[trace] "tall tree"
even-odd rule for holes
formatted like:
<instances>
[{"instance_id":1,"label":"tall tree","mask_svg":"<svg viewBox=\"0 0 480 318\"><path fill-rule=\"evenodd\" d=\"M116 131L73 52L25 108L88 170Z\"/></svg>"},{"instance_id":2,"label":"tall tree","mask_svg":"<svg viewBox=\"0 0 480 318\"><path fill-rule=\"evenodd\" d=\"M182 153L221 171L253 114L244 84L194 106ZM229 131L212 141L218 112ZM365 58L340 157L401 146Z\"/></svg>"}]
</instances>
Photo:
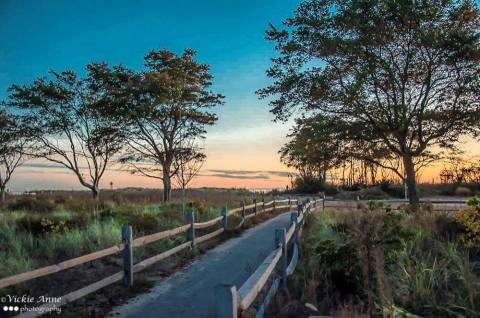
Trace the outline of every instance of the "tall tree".
<instances>
[{"instance_id":1,"label":"tall tree","mask_svg":"<svg viewBox=\"0 0 480 318\"><path fill-rule=\"evenodd\" d=\"M35 148L31 155L38 158L43 158L66 168L74 173L81 185L89 189L94 199L98 199L100 181L113 156L121 149L123 137L121 128L117 122L104 115L111 111L109 104L105 102L107 83L113 83L119 80L111 76L112 72L107 72L108 68L106 64L91 64L86 66L87 74L85 78L79 78L73 71L66 71L59 73L51 71L49 77L40 78L28 85L14 85L9 88L10 96L6 103L8 107L16 108L24 124L22 129L27 132L34 142Z\"/></svg>"},{"instance_id":2,"label":"tall tree","mask_svg":"<svg viewBox=\"0 0 480 318\"><path fill-rule=\"evenodd\" d=\"M478 132L480 75L479 24L479 12L475 3L467 0L383 1L362 0L358 1L310 0L301 3L292 18L285 20L285 30L278 30L272 26L267 32L267 37L275 42L281 57L273 59L275 65L267 72L276 82L258 92L263 97L274 95L276 99L271 102L272 112L280 119L285 119L299 106L306 111L331 114L357 124L363 129L355 137L365 143L387 150L394 156L401 158L405 174L401 175L408 185L410 202L415 208L419 202L416 183L415 160L433 148L438 147L454 149L459 136Z\"/></svg>"},{"instance_id":3,"label":"tall tree","mask_svg":"<svg viewBox=\"0 0 480 318\"><path fill-rule=\"evenodd\" d=\"M5 110L0 110L0 168L1 166L0 175L0 202L3 206L5 202L5 195L6 187L17 167L22 164L25 158L25 151L27 144L27 138L18 127L18 123L12 115L8 114Z\"/></svg>"},{"instance_id":4,"label":"tall tree","mask_svg":"<svg viewBox=\"0 0 480 318\"><path fill-rule=\"evenodd\" d=\"M223 96L209 91L212 81L209 66L195 61L196 53L192 50L185 50L181 55L177 55L167 50L152 51L145 56L145 70L133 76L125 83L123 93L119 95L119 110L128 127L127 142L127 147L120 161L128 166L132 173L162 180L163 184L163 196L164 202L169 201L172 187L172 178L178 171L174 164L177 157L185 155L185 149L181 142L189 139L202 138L206 134L205 127L214 124L218 117L209 110L213 107L222 103Z\"/></svg>"}]
</instances>

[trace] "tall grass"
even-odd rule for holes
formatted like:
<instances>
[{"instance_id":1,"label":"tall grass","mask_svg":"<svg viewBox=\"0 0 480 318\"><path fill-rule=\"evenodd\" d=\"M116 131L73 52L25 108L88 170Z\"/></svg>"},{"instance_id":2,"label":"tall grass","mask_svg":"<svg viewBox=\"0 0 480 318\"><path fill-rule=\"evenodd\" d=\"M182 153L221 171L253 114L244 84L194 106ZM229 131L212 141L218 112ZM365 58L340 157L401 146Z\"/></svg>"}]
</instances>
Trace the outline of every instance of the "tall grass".
<instances>
[{"instance_id":1,"label":"tall grass","mask_svg":"<svg viewBox=\"0 0 480 318\"><path fill-rule=\"evenodd\" d=\"M397 251L395 257L397 261L391 268L391 282L395 291L395 302L412 312L420 313L425 316L438 317L472 317L480 315L480 278L475 274L477 263L471 260L468 251L458 243L449 241L444 242L432 239L429 235L419 232L412 241L407 242L401 250Z\"/></svg>"},{"instance_id":2,"label":"tall grass","mask_svg":"<svg viewBox=\"0 0 480 318\"><path fill-rule=\"evenodd\" d=\"M351 317L363 316L406 317L480 317L480 261L478 247L473 249L463 245L455 218L428 214L407 215L388 210L375 209L358 213L328 213L323 215L309 216L301 248L303 257L294 275L291 287L294 297L299 299L302 303L309 302L315 306L320 314L342 317L348 312L353 313Z\"/></svg>"},{"instance_id":3,"label":"tall grass","mask_svg":"<svg viewBox=\"0 0 480 318\"><path fill-rule=\"evenodd\" d=\"M27 271L56 262L100 249L120 242L121 225L113 219L100 223L93 221L89 222L85 228L81 229L68 229L59 233L46 233L36 236L19 227L15 221L7 219L3 214L0 218L0 260L0 277L3 277Z\"/></svg>"},{"instance_id":4,"label":"tall grass","mask_svg":"<svg viewBox=\"0 0 480 318\"><path fill-rule=\"evenodd\" d=\"M134 202L125 202L125 198L113 200L105 200L92 212L93 205L86 199L80 196L43 194L39 196L28 196L20 197L9 203L9 208L15 210L0 212L0 278L28 271L74 257L86 254L119 243L121 239L121 227L125 224L132 225L134 237L145 235L177 227L186 223L181 203L174 203L161 205L147 200L143 203ZM201 222L220 216L220 207L214 206L203 199L199 199L192 204L196 212L196 220ZM185 237L181 235L173 238L154 243L150 247L136 250L136 259L140 259L152 250L156 252L173 247L185 241ZM236 206L240 200L245 198L249 192L222 191L212 192L216 200L220 200L222 194L224 200ZM35 211L36 205L40 205L40 210ZM203 194L208 197L209 192ZM199 190L194 194L199 195ZM135 196L141 195L134 192Z\"/></svg>"}]
</instances>

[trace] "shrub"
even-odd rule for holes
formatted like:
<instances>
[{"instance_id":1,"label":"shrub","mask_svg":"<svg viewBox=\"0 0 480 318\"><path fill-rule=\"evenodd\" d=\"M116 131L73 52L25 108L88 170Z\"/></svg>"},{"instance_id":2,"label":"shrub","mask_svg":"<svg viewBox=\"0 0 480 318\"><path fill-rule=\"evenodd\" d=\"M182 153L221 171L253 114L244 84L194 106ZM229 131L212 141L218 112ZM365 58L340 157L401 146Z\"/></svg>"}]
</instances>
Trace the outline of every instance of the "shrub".
<instances>
[{"instance_id":1,"label":"shrub","mask_svg":"<svg viewBox=\"0 0 480 318\"><path fill-rule=\"evenodd\" d=\"M392 182L388 180L382 180L379 185L380 185L380 189L385 193L393 197L399 198L403 198L404 196L404 188L403 186L399 184L395 184Z\"/></svg>"},{"instance_id":2,"label":"shrub","mask_svg":"<svg viewBox=\"0 0 480 318\"><path fill-rule=\"evenodd\" d=\"M327 195L334 195L338 193L337 187L325 183L323 181L313 177L302 177L304 178L297 177L294 182L294 187L296 192L306 194L315 194L323 192Z\"/></svg>"},{"instance_id":3,"label":"shrub","mask_svg":"<svg viewBox=\"0 0 480 318\"><path fill-rule=\"evenodd\" d=\"M145 213L141 213L143 214L136 215L132 215L132 216L129 221L128 224L130 224L135 231L141 233L153 233L159 230L159 222L158 218L151 214Z\"/></svg>"},{"instance_id":4,"label":"shrub","mask_svg":"<svg viewBox=\"0 0 480 318\"><path fill-rule=\"evenodd\" d=\"M471 190L469 188L460 186L455 189L455 195L460 196L470 196L471 194Z\"/></svg>"},{"instance_id":5,"label":"shrub","mask_svg":"<svg viewBox=\"0 0 480 318\"><path fill-rule=\"evenodd\" d=\"M385 194L380 188L376 187L367 187L369 188L362 189L360 192L360 197L361 199L370 200L375 200L384 199L388 197Z\"/></svg>"},{"instance_id":6,"label":"shrub","mask_svg":"<svg viewBox=\"0 0 480 318\"><path fill-rule=\"evenodd\" d=\"M404 248L397 255L397 260L390 269L390 281L394 290L393 302L411 312L422 316L433 317L478 317L480 313L480 286L474 271L475 263L470 262L468 253L455 243L435 240L420 231L414 240L406 243Z\"/></svg>"},{"instance_id":7,"label":"shrub","mask_svg":"<svg viewBox=\"0 0 480 318\"><path fill-rule=\"evenodd\" d=\"M308 255L308 257L300 261L298 269L295 272L293 283L295 289L301 291L301 295L302 301L313 302L322 311L328 313L328 308L337 304L343 303L346 298L342 299L335 299L332 295L337 294L348 295L352 295L359 291L361 284L361 273L358 263L357 252L353 243L349 236L345 231L345 226L341 223L337 223L334 219L322 218L312 215L308 215L306 233L301 244L301 255Z\"/></svg>"},{"instance_id":8,"label":"shrub","mask_svg":"<svg viewBox=\"0 0 480 318\"><path fill-rule=\"evenodd\" d=\"M478 199L474 198L468 202L469 207L465 210L461 211L457 214L457 219L459 223L463 226L464 232L461 236L461 240L467 247L471 248L476 247L480 247L480 203Z\"/></svg>"},{"instance_id":9,"label":"shrub","mask_svg":"<svg viewBox=\"0 0 480 318\"><path fill-rule=\"evenodd\" d=\"M54 211L56 207L55 202L51 199L45 197L39 196L32 196L34 195L29 196L25 195L27 196L22 196L13 201L8 204L8 210L17 211L22 210L32 212L45 213L49 213Z\"/></svg>"},{"instance_id":10,"label":"shrub","mask_svg":"<svg viewBox=\"0 0 480 318\"><path fill-rule=\"evenodd\" d=\"M458 223L455 218L446 215L422 214L405 215L373 204L360 213L325 214L308 219L302 246L303 257L294 275L293 286L300 295L302 303L309 302L319 309L319 313L332 315L341 312L348 303L350 311L359 315L397 317L480 317L480 287L477 263L470 258L469 250L462 247L458 240ZM478 207L479 200L472 200L471 205ZM478 210L476 216L480 215Z\"/></svg>"}]
</instances>

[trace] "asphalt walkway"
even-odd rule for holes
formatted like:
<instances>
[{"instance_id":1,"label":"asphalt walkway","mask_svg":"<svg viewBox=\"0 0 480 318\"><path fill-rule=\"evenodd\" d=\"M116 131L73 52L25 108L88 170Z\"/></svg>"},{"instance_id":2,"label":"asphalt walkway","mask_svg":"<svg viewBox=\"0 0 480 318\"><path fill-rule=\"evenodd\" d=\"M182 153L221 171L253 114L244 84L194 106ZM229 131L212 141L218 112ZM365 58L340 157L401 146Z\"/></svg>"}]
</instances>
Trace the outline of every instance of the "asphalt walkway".
<instances>
[{"instance_id":1,"label":"asphalt walkway","mask_svg":"<svg viewBox=\"0 0 480 318\"><path fill-rule=\"evenodd\" d=\"M146 318L205 318L214 317L214 286L221 284L230 284L235 285L239 288L274 248L274 229L288 227L290 222L290 213L285 213L247 230L238 237L226 241L209 251L198 260L194 262L185 269L177 272L154 287L150 293L138 296L127 304L114 310L111 315L117 317Z\"/></svg>"}]
</instances>

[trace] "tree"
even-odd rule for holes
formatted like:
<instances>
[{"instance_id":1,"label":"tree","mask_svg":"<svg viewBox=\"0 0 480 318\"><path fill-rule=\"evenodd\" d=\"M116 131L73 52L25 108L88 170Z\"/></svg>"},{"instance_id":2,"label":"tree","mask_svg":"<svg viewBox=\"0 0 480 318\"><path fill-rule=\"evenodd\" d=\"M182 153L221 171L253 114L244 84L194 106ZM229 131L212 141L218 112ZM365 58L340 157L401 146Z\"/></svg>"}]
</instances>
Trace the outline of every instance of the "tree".
<instances>
[{"instance_id":1,"label":"tree","mask_svg":"<svg viewBox=\"0 0 480 318\"><path fill-rule=\"evenodd\" d=\"M480 165L478 162L478 157L471 160L459 157L453 157L448 159L448 164L441 170L440 174L441 182L444 183L456 183L460 184L463 183L480 184Z\"/></svg>"},{"instance_id":2,"label":"tree","mask_svg":"<svg viewBox=\"0 0 480 318\"><path fill-rule=\"evenodd\" d=\"M301 118L296 120L296 124L288 135L289 141L280 149L281 161L289 167L294 168L299 172L301 178L309 178L317 180L325 184L326 180L327 171L338 167L349 157L345 150L346 143L340 128L343 124L341 121L327 116L318 115L310 118Z\"/></svg>"},{"instance_id":3,"label":"tree","mask_svg":"<svg viewBox=\"0 0 480 318\"><path fill-rule=\"evenodd\" d=\"M15 118L4 110L0 110L0 165L1 169L0 174L0 201L2 205L5 203L5 195L6 187L12 176L16 168L21 165L25 157L24 151L27 144L27 139L18 128Z\"/></svg>"},{"instance_id":4,"label":"tree","mask_svg":"<svg viewBox=\"0 0 480 318\"><path fill-rule=\"evenodd\" d=\"M99 195L99 183L111 159L122 147L123 135L122 130L118 123L105 115L111 111L105 97L107 92L108 84L120 80L112 76L106 64L90 64L86 66L87 73L85 78L79 78L73 71L66 71L59 73L50 71L50 78L42 77L27 85L12 85L9 89L10 94L6 106L17 109L23 122L22 130L27 132L34 143L34 148L31 155L37 158L42 158L60 165L68 169L74 173L81 185L89 189L92 193L93 198L97 200Z\"/></svg>"},{"instance_id":5,"label":"tree","mask_svg":"<svg viewBox=\"0 0 480 318\"><path fill-rule=\"evenodd\" d=\"M196 144L194 139L188 139L183 142L180 148L177 152L173 166L175 171L177 171L174 177L176 183L182 190L182 207L184 210L186 195L186 190L188 186L191 182L198 174L202 167L206 159L206 156Z\"/></svg>"},{"instance_id":6,"label":"tree","mask_svg":"<svg viewBox=\"0 0 480 318\"><path fill-rule=\"evenodd\" d=\"M212 125L217 121L217 116L208 110L222 103L223 95L212 93L209 89L212 84L212 77L208 65L200 64L194 60L196 53L192 50L185 50L182 54L177 56L167 50L152 51L145 56L146 71L132 75L124 84L123 90L118 99L119 111L128 128L127 141L127 147L120 161L127 165L132 173L162 180L163 184L163 196L164 202L169 202L172 185L171 178L176 175L178 167L174 165L179 156L185 158L185 147L181 141L204 137L206 126Z\"/></svg>"},{"instance_id":7,"label":"tree","mask_svg":"<svg viewBox=\"0 0 480 318\"><path fill-rule=\"evenodd\" d=\"M479 13L475 3L468 1L392 1L375 1L367 0L355 1L309 0L300 4L294 16L284 22L285 30L278 30L272 26L267 32L267 38L275 42L280 56L273 59L274 64L266 73L276 80L273 84L259 91L260 97L275 96L271 104L271 111L281 120L288 118L297 106L308 112L335 115L360 127L355 138L375 148L387 149L391 156L402 159L404 174L392 167L408 185L410 202L416 209L419 201L416 184L415 161L436 147L454 150L459 136L478 133L479 103Z\"/></svg>"}]
</instances>

